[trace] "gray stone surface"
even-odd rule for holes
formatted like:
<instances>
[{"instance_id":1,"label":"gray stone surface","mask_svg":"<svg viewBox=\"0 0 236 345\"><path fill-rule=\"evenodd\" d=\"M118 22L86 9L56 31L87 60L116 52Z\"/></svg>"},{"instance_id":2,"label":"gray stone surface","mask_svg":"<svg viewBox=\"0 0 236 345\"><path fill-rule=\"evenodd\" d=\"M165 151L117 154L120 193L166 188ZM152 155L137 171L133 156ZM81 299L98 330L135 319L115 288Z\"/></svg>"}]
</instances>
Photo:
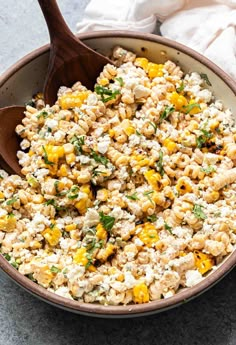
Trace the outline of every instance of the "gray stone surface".
<instances>
[{"instance_id":1,"label":"gray stone surface","mask_svg":"<svg viewBox=\"0 0 236 345\"><path fill-rule=\"evenodd\" d=\"M53 307L33 297L18 287L1 273L0 278L0 345L87 345L98 344L143 345L147 344L170 345L236 345L236 270L234 269L230 274L214 287L203 295L192 301L178 308L153 316L143 318L126 320L117 320L95 319L72 314ZM47 31L36 0L0 0L0 72L2 72L13 63L30 51L48 41ZM85 6L88 0L59 0L63 14L73 31L75 28L75 24L82 15Z\"/></svg>"}]
</instances>

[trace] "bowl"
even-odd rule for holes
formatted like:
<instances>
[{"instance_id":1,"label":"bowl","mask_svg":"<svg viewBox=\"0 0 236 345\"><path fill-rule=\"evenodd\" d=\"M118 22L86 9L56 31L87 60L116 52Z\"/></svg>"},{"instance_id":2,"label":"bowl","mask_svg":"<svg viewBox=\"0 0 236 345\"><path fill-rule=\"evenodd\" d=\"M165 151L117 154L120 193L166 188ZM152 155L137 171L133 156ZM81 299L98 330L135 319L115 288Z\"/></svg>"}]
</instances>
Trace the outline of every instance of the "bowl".
<instances>
[{"instance_id":1,"label":"bowl","mask_svg":"<svg viewBox=\"0 0 236 345\"><path fill-rule=\"evenodd\" d=\"M123 31L103 31L80 35L80 39L86 44L104 55L110 55L113 47L119 45L129 50L134 51L137 55L145 57L154 62L162 63L169 59L179 64L185 73L196 71L197 72L207 74L211 84L208 88L213 91L217 99L222 99L225 106L231 109L236 108L236 85L234 81L218 67L206 58L191 49L173 41L154 35ZM15 269L0 255L0 267L13 281L33 295L53 305L66 310L80 314L99 317L111 317L115 318L141 316L153 314L182 304L199 295L211 287L226 275L236 264L236 249L214 270L202 281L193 287L180 290L176 295L168 298L137 305L115 306L105 306L97 304L93 304L83 303L68 299L50 292L30 280L21 274ZM25 102L31 99L32 95L43 89L43 84L47 69L49 54L49 44L36 50L24 57L7 70L0 78L0 107L12 105L21 105Z\"/></svg>"}]
</instances>

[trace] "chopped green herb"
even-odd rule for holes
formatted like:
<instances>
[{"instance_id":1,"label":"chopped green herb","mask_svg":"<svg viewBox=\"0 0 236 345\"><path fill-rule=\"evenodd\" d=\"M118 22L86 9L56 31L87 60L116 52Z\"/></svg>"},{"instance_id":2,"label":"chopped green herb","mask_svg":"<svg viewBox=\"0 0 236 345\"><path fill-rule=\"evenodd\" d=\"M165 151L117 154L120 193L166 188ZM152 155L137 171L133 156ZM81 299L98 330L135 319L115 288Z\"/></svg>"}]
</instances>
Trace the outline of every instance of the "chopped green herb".
<instances>
[{"instance_id":1,"label":"chopped green herb","mask_svg":"<svg viewBox=\"0 0 236 345\"><path fill-rule=\"evenodd\" d=\"M149 124L154 128L155 134L157 130L157 125L153 122L149 121Z\"/></svg>"},{"instance_id":2,"label":"chopped green herb","mask_svg":"<svg viewBox=\"0 0 236 345\"><path fill-rule=\"evenodd\" d=\"M44 146L42 146L44 153L43 159L44 159L45 164L50 165L54 165L54 163L48 160L48 155L46 150Z\"/></svg>"},{"instance_id":3,"label":"chopped green herb","mask_svg":"<svg viewBox=\"0 0 236 345\"><path fill-rule=\"evenodd\" d=\"M115 90L113 91L105 87L98 85L95 88L95 92L99 95L101 95L101 98L104 103L105 103L111 100L116 98L117 95L121 93L120 92L119 90ZM109 97L105 97L105 95L107 96Z\"/></svg>"},{"instance_id":4,"label":"chopped green herb","mask_svg":"<svg viewBox=\"0 0 236 345\"><path fill-rule=\"evenodd\" d=\"M36 107L35 101L32 99L30 100L29 101L25 103L25 107L26 106Z\"/></svg>"},{"instance_id":5,"label":"chopped green herb","mask_svg":"<svg viewBox=\"0 0 236 345\"><path fill-rule=\"evenodd\" d=\"M75 148L77 155L82 154L83 152L82 146L85 145L85 136L77 136L75 135L71 138L70 142L75 146Z\"/></svg>"},{"instance_id":6,"label":"chopped green herb","mask_svg":"<svg viewBox=\"0 0 236 345\"><path fill-rule=\"evenodd\" d=\"M170 226L165 222L164 221L164 226L165 230L169 231L170 234L174 234L172 232L172 227Z\"/></svg>"},{"instance_id":7,"label":"chopped green herb","mask_svg":"<svg viewBox=\"0 0 236 345\"><path fill-rule=\"evenodd\" d=\"M104 215L104 213L103 212L99 212L100 220L100 221L105 229L105 230L110 231L111 231L112 228L114 224L115 220L115 218L108 215Z\"/></svg>"},{"instance_id":8,"label":"chopped green herb","mask_svg":"<svg viewBox=\"0 0 236 345\"><path fill-rule=\"evenodd\" d=\"M56 200L54 199L50 199L48 200L43 204L48 206L49 205L50 205L54 206L57 211L65 211L66 208L62 206L58 206L56 203Z\"/></svg>"},{"instance_id":9,"label":"chopped green herb","mask_svg":"<svg viewBox=\"0 0 236 345\"><path fill-rule=\"evenodd\" d=\"M97 163L100 163L107 167L107 164L110 162L109 159L108 159L104 156L98 154L94 151L93 150L91 154L93 158Z\"/></svg>"},{"instance_id":10,"label":"chopped green herb","mask_svg":"<svg viewBox=\"0 0 236 345\"><path fill-rule=\"evenodd\" d=\"M216 171L216 169L212 166L210 165L206 168L201 168L200 170L205 173L207 174L211 174L211 173Z\"/></svg>"},{"instance_id":11,"label":"chopped green herb","mask_svg":"<svg viewBox=\"0 0 236 345\"><path fill-rule=\"evenodd\" d=\"M7 217L10 218L15 217L14 213L10 212L12 213L9 213Z\"/></svg>"},{"instance_id":12,"label":"chopped green herb","mask_svg":"<svg viewBox=\"0 0 236 345\"><path fill-rule=\"evenodd\" d=\"M33 273L29 273L31 274L26 275L31 281L36 282L36 280L33 276Z\"/></svg>"},{"instance_id":13,"label":"chopped green herb","mask_svg":"<svg viewBox=\"0 0 236 345\"><path fill-rule=\"evenodd\" d=\"M3 179L3 177L4 176L0 175L0 179Z\"/></svg>"},{"instance_id":14,"label":"chopped green herb","mask_svg":"<svg viewBox=\"0 0 236 345\"><path fill-rule=\"evenodd\" d=\"M210 82L208 77L207 74L203 73L200 73L201 78L208 84L206 85L212 86L211 82Z\"/></svg>"},{"instance_id":15,"label":"chopped green herb","mask_svg":"<svg viewBox=\"0 0 236 345\"><path fill-rule=\"evenodd\" d=\"M13 196L13 198L6 201L6 205L11 205L17 201L18 199L19 198L15 196L14 198Z\"/></svg>"},{"instance_id":16,"label":"chopped green herb","mask_svg":"<svg viewBox=\"0 0 236 345\"><path fill-rule=\"evenodd\" d=\"M191 103L193 104L188 104L187 106L183 106L184 110L184 111L187 115L193 108L197 108L201 110L200 104L196 103Z\"/></svg>"},{"instance_id":17,"label":"chopped green herb","mask_svg":"<svg viewBox=\"0 0 236 345\"><path fill-rule=\"evenodd\" d=\"M45 111L40 112L37 116L37 119L40 119L42 116L45 120L49 115L49 113Z\"/></svg>"},{"instance_id":18,"label":"chopped green herb","mask_svg":"<svg viewBox=\"0 0 236 345\"><path fill-rule=\"evenodd\" d=\"M205 220L207 217L205 213L204 214L203 209L204 207L202 205L194 204L193 212L195 217L198 219Z\"/></svg>"},{"instance_id":19,"label":"chopped green herb","mask_svg":"<svg viewBox=\"0 0 236 345\"><path fill-rule=\"evenodd\" d=\"M53 229L55 227L55 223L51 223L49 226L50 229Z\"/></svg>"},{"instance_id":20,"label":"chopped green herb","mask_svg":"<svg viewBox=\"0 0 236 345\"><path fill-rule=\"evenodd\" d=\"M115 80L117 80L122 88L123 85L124 87L124 81L122 77L116 77Z\"/></svg>"},{"instance_id":21,"label":"chopped green herb","mask_svg":"<svg viewBox=\"0 0 236 345\"><path fill-rule=\"evenodd\" d=\"M196 139L196 144L198 148L202 148L207 141L211 138L212 138L213 134L204 129L201 129L202 134L198 137Z\"/></svg>"},{"instance_id":22,"label":"chopped green herb","mask_svg":"<svg viewBox=\"0 0 236 345\"><path fill-rule=\"evenodd\" d=\"M66 196L69 198L67 199L73 200L77 198L78 196L78 194L70 194Z\"/></svg>"},{"instance_id":23,"label":"chopped green herb","mask_svg":"<svg viewBox=\"0 0 236 345\"><path fill-rule=\"evenodd\" d=\"M19 267L19 264L15 261L10 263L12 264L11 265L16 269L20 268Z\"/></svg>"},{"instance_id":24,"label":"chopped green herb","mask_svg":"<svg viewBox=\"0 0 236 345\"><path fill-rule=\"evenodd\" d=\"M85 269L88 269L93 263L93 259L90 253L86 253L86 257L88 260L87 264L85 265Z\"/></svg>"},{"instance_id":25,"label":"chopped green herb","mask_svg":"<svg viewBox=\"0 0 236 345\"><path fill-rule=\"evenodd\" d=\"M157 169L161 176L165 175L164 174L163 161L163 153L164 152L160 151L159 155L159 159L157 163L156 161L156 165Z\"/></svg>"},{"instance_id":26,"label":"chopped green herb","mask_svg":"<svg viewBox=\"0 0 236 345\"><path fill-rule=\"evenodd\" d=\"M60 271L62 270L57 267L53 265L50 269L51 272L53 273L57 273L62 272Z\"/></svg>"},{"instance_id":27,"label":"chopped green herb","mask_svg":"<svg viewBox=\"0 0 236 345\"><path fill-rule=\"evenodd\" d=\"M141 134L137 129L135 133L135 134L139 136L141 136Z\"/></svg>"},{"instance_id":28,"label":"chopped green herb","mask_svg":"<svg viewBox=\"0 0 236 345\"><path fill-rule=\"evenodd\" d=\"M157 216L153 214L153 215L148 216L147 219L147 220L151 222L155 222L157 220Z\"/></svg>"},{"instance_id":29,"label":"chopped green herb","mask_svg":"<svg viewBox=\"0 0 236 345\"><path fill-rule=\"evenodd\" d=\"M174 107L172 106L166 106L164 110L161 112L160 117L160 122L161 122L166 119L167 119L168 116L175 111Z\"/></svg>"},{"instance_id":30,"label":"chopped green herb","mask_svg":"<svg viewBox=\"0 0 236 345\"><path fill-rule=\"evenodd\" d=\"M131 195L126 195L126 199L127 198L131 200L139 200L139 198L137 196L137 192L136 192Z\"/></svg>"},{"instance_id":31,"label":"chopped green herb","mask_svg":"<svg viewBox=\"0 0 236 345\"><path fill-rule=\"evenodd\" d=\"M68 268L66 268L61 272L65 275L68 273Z\"/></svg>"},{"instance_id":32,"label":"chopped green herb","mask_svg":"<svg viewBox=\"0 0 236 345\"><path fill-rule=\"evenodd\" d=\"M7 253L3 253L5 254L2 254L7 261L10 261L11 260L11 256Z\"/></svg>"},{"instance_id":33,"label":"chopped green herb","mask_svg":"<svg viewBox=\"0 0 236 345\"><path fill-rule=\"evenodd\" d=\"M70 190L71 190L72 193L78 192L79 191L79 187L77 185L73 185Z\"/></svg>"},{"instance_id":34,"label":"chopped green herb","mask_svg":"<svg viewBox=\"0 0 236 345\"><path fill-rule=\"evenodd\" d=\"M180 86L175 90L179 93L183 91L185 86L183 82L184 81L182 81Z\"/></svg>"},{"instance_id":35,"label":"chopped green herb","mask_svg":"<svg viewBox=\"0 0 236 345\"><path fill-rule=\"evenodd\" d=\"M219 211L214 213L214 217L220 217L221 216L221 212Z\"/></svg>"},{"instance_id":36,"label":"chopped green herb","mask_svg":"<svg viewBox=\"0 0 236 345\"><path fill-rule=\"evenodd\" d=\"M153 235L149 235L149 238L155 238L157 236Z\"/></svg>"},{"instance_id":37,"label":"chopped green herb","mask_svg":"<svg viewBox=\"0 0 236 345\"><path fill-rule=\"evenodd\" d=\"M96 169L94 169L92 173L93 178L94 177L99 176L103 174L104 174L104 172Z\"/></svg>"},{"instance_id":38,"label":"chopped green herb","mask_svg":"<svg viewBox=\"0 0 236 345\"><path fill-rule=\"evenodd\" d=\"M150 194L153 194L154 193L153 189L152 191L148 191L143 193L144 197L145 195L151 203L154 204L153 200L151 198Z\"/></svg>"}]
</instances>

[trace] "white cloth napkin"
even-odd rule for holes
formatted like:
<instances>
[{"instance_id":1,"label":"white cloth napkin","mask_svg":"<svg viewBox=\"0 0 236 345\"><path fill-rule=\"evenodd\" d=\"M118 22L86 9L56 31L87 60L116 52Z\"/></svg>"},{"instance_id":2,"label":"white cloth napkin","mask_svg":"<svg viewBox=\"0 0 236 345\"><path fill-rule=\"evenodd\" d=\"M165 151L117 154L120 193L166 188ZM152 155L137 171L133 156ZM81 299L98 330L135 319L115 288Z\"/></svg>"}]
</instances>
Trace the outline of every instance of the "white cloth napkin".
<instances>
[{"instance_id":1,"label":"white cloth napkin","mask_svg":"<svg viewBox=\"0 0 236 345\"><path fill-rule=\"evenodd\" d=\"M132 30L146 33L151 32L155 29L157 19L162 22L160 29L163 36L175 40L188 46L203 54L220 66L225 71L236 79L236 0L151 0L91 0L86 9L83 21L77 24L77 32L83 32L96 30L117 29Z\"/></svg>"}]
</instances>

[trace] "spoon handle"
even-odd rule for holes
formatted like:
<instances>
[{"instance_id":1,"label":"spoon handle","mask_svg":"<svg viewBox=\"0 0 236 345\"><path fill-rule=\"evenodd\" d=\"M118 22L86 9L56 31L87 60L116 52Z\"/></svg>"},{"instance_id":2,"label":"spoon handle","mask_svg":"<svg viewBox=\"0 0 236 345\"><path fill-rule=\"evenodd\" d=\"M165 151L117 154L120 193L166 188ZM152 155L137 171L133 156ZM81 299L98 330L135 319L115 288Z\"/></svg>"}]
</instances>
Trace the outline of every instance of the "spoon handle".
<instances>
[{"instance_id":1,"label":"spoon handle","mask_svg":"<svg viewBox=\"0 0 236 345\"><path fill-rule=\"evenodd\" d=\"M69 28L64 19L57 4L56 0L38 0L38 2L40 6L47 24L51 42L51 44L54 44L58 45L58 41L62 41L64 42L69 38L73 38L74 41L74 35Z\"/></svg>"}]
</instances>

